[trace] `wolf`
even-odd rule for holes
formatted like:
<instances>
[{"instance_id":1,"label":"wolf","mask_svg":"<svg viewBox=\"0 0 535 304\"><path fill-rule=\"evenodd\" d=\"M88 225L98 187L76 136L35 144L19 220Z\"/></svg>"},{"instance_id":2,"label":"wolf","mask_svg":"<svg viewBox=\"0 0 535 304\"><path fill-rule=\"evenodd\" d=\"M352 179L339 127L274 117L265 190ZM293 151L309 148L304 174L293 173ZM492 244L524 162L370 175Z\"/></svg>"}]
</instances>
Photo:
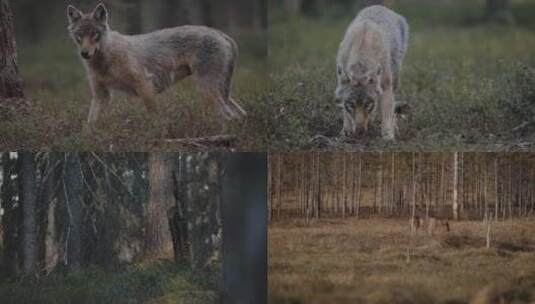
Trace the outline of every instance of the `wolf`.
<instances>
[{"instance_id":1,"label":"wolf","mask_svg":"<svg viewBox=\"0 0 535 304\"><path fill-rule=\"evenodd\" d=\"M418 230L423 227L426 223L427 222L427 231L428 235L433 235L437 229L437 226L444 229L444 231L449 232L451 231L449 222L447 219L434 216L431 215L427 217L427 220L426 220L424 215L415 215L414 221L415 229Z\"/></svg>"},{"instance_id":2,"label":"wolf","mask_svg":"<svg viewBox=\"0 0 535 304\"><path fill-rule=\"evenodd\" d=\"M342 109L343 123L342 136L350 136L367 131L370 123L379 111L381 122L381 133L384 140L394 141L397 128L397 116L403 108L396 109L394 93L399 87L400 80L401 64L408 48L409 27L404 17L383 6L375 5L361 10L347 29L338 50L336 61L337 85L335 92L335 98Z\"/></svg>"},{"instance_id":3,"label":"wolf","mask_svg":"<svg viewBox=\"0 0 535 304\"><path fill-rule=\"evenodd\" d=\"M156 111L154 101L155 95L162 92L179 80L191 76L202 97L212 103L218 104L222 115L226 119L242 119L247 114L230 96L231 83L238 52L237 44L232 38L218 30L202 26L180 26L140 35L124 35L110 29L108 22L108 12L104 4L100 4L90 13L85 14L70 4L67 9L69 23L68 30L78 48L89 82L92 94L92 100L87 121L91 130L100 114L110 102L112 90L120 90L135 96L140 97L148 111Z\"/></svg>"}]
</instances>

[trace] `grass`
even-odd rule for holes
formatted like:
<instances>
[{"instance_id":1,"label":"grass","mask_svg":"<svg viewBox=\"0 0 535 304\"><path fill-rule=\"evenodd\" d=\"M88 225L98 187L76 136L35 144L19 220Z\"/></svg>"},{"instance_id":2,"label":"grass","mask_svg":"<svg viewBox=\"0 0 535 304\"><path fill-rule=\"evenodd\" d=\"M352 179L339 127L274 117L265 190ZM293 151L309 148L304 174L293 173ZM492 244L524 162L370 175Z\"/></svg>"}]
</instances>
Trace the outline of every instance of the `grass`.
<instances>
[{"instance_id":1,"label":"grass","mask_svg":"<svg viewBox=\"0 0 535 304\"><path fill-rule=\"evenodd\" d=\"M235 134L241 139L240 146L247 150L251 145L250 135L243 134L247 122L224 124L218 115L216 106L204 103L194 89L191 80L184 80L157 97L158 114L148 114L141 101L121 93L114 94L114 100L101 118L96 133L85 132L84 128L89 108L91 97L88 83L74 44L64 30L53 38L45 39L39 44L23 41L18 45L19 59L19 68L24 81L24 89L28 101L19 106L4 104L1 109L0 136L0 145L7 149L73 150L84 151L127 151L174 150L178 148L159 143L158 139L206 136L228 133ZM232 93L235 99L247 109L254 105L259 94L266 88L265 42L264 33L243 31L234 35L240 47L240 56L234 76Z\"/></svg>"},{"instance_id":2,"label":"grass","mask_svg":"<svg viewBox=\"0 0 535 304\"><path fill-rule=\"evenodd\" d=\"M520 150L535 146L533 133L519 135L510 131L527 119L517 113L523 111L531 112L535 109L534 96L531 88L535 83L535 60L531 50L535 48L535 27L533 22L526 18L527 12L535 12L535 4L524 1L514 1L514 12L517 17L517 26L490 25L477 20L484 13L478 2L470 1L426 2L420 1L409 5L393 4L395 10L406 16L411 27L411 35L408 53L403 66L401 89L395 99L408 102L413 107L409 117L400 123L401 135L397 145L391 145L379 139L378 123L367 138L359 140L362 148L369 150L400 149L452 150L456 149L473 150ZM335 74L335 60L337 49L345 29L358 9L334 9L325 11L321 17L286 16L277 10L272 13L268 42L271 85L269 91L271 110L268 115L276 118L266 122L274 135L271 139L271 146L282 149L315 148L309 141L316 135L337 137L342 125L341 115L333 100L333 93L336 85ZM511 95L519 95L522 102L521 111L511 111L510 105L517 96ZM526 85L517 77L527 73L530 85ZM349 145L340 148L355 149L359 146Z\"/></svg>"},{"instance_id":3,"label":"grass","mask_svg":"<svg viewBox=\"0 0 535 304\"><path fill-rule=\"evenodd\" d=\"M91 268L79 272L65 275L59 274L52 274L37 281L28 281L5 283L0 286L0 298L2 303L52 303L56 304L69 303L125 303L182 304L201 304L216 303L218 294L214 290L214 283L205 275L193 274L185 266L176 266L172 261L161 261L146 265L132 265L122 271L110 273L96 268Z\"/></svg>"},{"instance_id":4,"label":"grass","mask_svg":"<svg viewBox=\"0 0 535 304\"><path fill-rule=\"evenodd\" d=\"M452 232L438 231L432 237L421 231L410 241L410 227L407 220L372 218L367 219L339 219L319 220L307 226L301 221L287 221L271 223L268 231L269 243L269 303L393 303L431 304L436 303L467 303L486 287L496 293L494 285L505 289L507 303L531 303L535 298L535 236L531 232L535 227L533 220L523 220L500 222L492 227L491 248L487 250L485 246L486 226L480 222L450 222ZM410 264L406 262L407 248L411 243Z\"/></svg>"}]
</instances>

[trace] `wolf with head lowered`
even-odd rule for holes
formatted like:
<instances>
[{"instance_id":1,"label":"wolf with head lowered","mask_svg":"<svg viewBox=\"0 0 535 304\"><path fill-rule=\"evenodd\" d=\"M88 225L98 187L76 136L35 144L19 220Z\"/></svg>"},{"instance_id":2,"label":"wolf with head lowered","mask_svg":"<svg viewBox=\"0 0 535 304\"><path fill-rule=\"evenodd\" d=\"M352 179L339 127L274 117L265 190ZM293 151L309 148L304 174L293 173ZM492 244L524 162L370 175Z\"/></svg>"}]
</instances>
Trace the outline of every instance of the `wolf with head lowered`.
<instances>
[{"instance_id":1,"label":"wolf with head lowered","mask_svg":"<svg viewBox=\"0 0 535 304\"><path fill-rule=\"evenodd\" d=\"M85 14L72 5L68 5L69 32L78 47L88 78L93 96L88 117L88 125L92 130L100 114L110 102L112 90L120 90L141 98L148 111L155 111L154 96L162 92L179 80L191 76L202 98L218 105L222 116L227 119L241 119L247 114L232 98L230 92L234 67L238 54L237 44L232 38L218 30L202 26L180 26L140 35L124 35L110 29L108 22L108 12L104 4L99 4L91 13Z\"/></svg>"},{"instance_id":2,"label":"wolf with head lowered","mask_svg":"<svg viewBox=\"0 0 535 304\"><path fill-rule=\"evenodd\" d=\"M343 122L342 136L351 136L368 131L369 125L379 111L381 123L381 132L383 139L391 141L395 139L395 134L397 130L397 112L403 109L395 105L394 92L399 88L401 65L408 46L409 27L404 17L383 6L376 5L365 8L359 13L349 26L339 47L337 58L337 87L334 95L342 108Z\"/></svg>"}]
</instances>

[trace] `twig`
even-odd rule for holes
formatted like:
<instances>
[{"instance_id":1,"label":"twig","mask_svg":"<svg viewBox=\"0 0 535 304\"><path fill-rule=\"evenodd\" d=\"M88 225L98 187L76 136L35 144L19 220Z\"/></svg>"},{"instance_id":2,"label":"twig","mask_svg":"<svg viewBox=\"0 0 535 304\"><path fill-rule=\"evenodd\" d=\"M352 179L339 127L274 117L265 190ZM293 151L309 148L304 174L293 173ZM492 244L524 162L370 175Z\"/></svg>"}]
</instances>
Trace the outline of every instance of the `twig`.
<instances>
[{"instance_id":1,"label":"twig","mask_svg":"<svg viewBox=\"0 0 535 304\"><path fill-rule=\"evenodd\" d=\"M191 146L203 147L212 145L229 146L233 145L237 139L237 137L233 135L216 135L212 136L200 137L192 138L188 138L166 139L154 140L151 142L159 142Z\"/></svg>"}]
</instances>

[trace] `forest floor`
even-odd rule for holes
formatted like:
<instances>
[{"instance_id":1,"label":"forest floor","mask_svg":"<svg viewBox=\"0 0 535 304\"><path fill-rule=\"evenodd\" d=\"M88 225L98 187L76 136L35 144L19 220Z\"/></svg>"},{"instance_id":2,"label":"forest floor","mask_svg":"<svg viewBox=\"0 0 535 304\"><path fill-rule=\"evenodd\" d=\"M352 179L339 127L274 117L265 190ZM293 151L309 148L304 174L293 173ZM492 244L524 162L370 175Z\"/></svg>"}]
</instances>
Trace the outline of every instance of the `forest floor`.
<instances>
[{"instance_id":1,"label":"forest floor","mask_svg":"<svg viewBox=\"0 0 535 304\"><path fill-rule=\"evenodd\" d=\"M400 120L400 135L396 144L383 141L380 137L379 123L373 124L371 132L364 137L347 141L339 138L342 122L341 112L333 97L336 85L336 53L346 28L358 11L356 7L352 10L330 6L314 17L288 16L277 10L272 10L268 43L270 75L270 107L265 117L269 117L264 128L271 131L271 146L278 149L403 150L410 149L443 150L535 150L535 121L528 116L535 114L535 96L532 89L535 84L535 58L531 50L535 48L535 23L531 17L535 11L535 2L515 1L513 7L516 22L514 26L489 25L481 20L484 12L481 1L410 1L387 1L393 9L406 17L411 29L408 51L403 64L400 89L395 100L406 102L412 108L405 119ZM314 140L319 134L323 140Z\"/></svg>"},{"instance_id":2,"label":"forest floor","mask_svg":"<svg viewBox=\"0 0 535 304\"><path fill-rule=\"evenodd\" d=\"M374 218L358 220L354 219L329 219L314 221L308 227L301 221L290 220L271 223L268 231L269 243L269 303L307 304L402 303L426 304L441 303L471 303L478 304L501 303L484 301L483 297L502 293L507 303L534 303L535 297L535 221L531 219L499 222L492 225L490 249L486 248L486 225L481 222L450 222L451 232L439 231L432 236L421 230L411 238L408 220ZM407 250L410 246L410 262L407 264Z\"/></svg>"},{"instance_id":3,"label":"forest floor","mask_svg":"<svg viewBox=\"0 0 535 304\"><path fill-rule=\"evenodd\" d=\"M105 272L101 269L91 268L75 273L65 275L53 274L38 280L25 280L8 283L0 283L0 303L27 304L33 303L46 304L69 304L76 303L80 304L123 303L174 304L209 304L217 302L217 292L213 290L213 281L209 275L194 274L184 266L177 266L173 261L161 261L144 265L140 264L129 266L121 271L111 272Z\"/></svg>"}]
</instances>

